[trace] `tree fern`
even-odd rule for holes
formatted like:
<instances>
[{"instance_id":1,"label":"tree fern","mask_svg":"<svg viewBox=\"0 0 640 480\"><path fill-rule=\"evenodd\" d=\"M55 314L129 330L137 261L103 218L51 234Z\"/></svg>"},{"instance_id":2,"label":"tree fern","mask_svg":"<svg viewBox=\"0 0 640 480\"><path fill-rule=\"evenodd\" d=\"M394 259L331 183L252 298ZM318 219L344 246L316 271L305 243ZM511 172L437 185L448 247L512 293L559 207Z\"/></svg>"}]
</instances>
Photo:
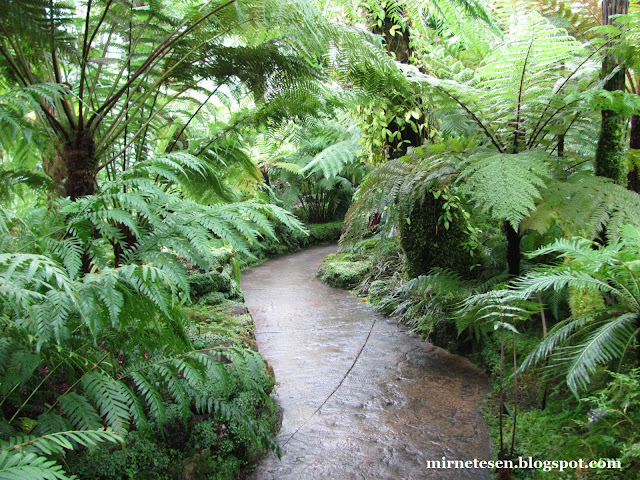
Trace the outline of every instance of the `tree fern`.
<instances>
[{"instance_id":1,"label":"tree fern","mask_svg":"<svg viewBox=\"0 0 640 480\"><path fill-rule=\"evenodd\" d=\"M432 189L449 183L455 171L456 163L462 160L460 156L465 146L455 141L447 145L438 145L415 148L406 156L386 162L368 175L357 190L353 203L345 217L345 230L340 242L350 243L359 238L365 233L369 217L377 210L386 214L390 225L405 218L415 202L423 198Z\"/></svg>"},{"instance_id":2,"label":"tree fern","mask_svg":"<svg viewBox=\"0 0 640 480\"><path fill-rule=\"evenodd\" d=\"M622 359L637 336L636 320L640 311L640 281L637 270L634 266L640 249L640 232L637 227L628 225L622 228L620 241L604 247L585 240L579 241L560 240L531 254L532 256L554 254L565 258L564 262L555 265L541 266L513 281L508 289L470 297L465 303L465 308L478 318L490 318L491 312L518 312L518 304L529 299L533 295L552 289L556 291L568 286L580 289L588 288L604 294L609 300L604 306L577 313L553 326L547 335L522 363L521 369L530 367L548 358L550 370L565 375L568 387L577 395L587 387L598 366ZM527 318L527 311L516 313Z\"/></svg>"},{"instance_id":3,"label":"tree fern","mask_svg":"<svg viewBox=\"0 0 640 480\"><path fill-rule=\"evenodd\" d=\"M637 225L640 212L640 196L602 177L597 177L587 174L571 175L566 181L551 181L542 192L542 200L523 222L523 228L539 231L546 230L550 224L556 222L568 233L594 239L604 230L609 241L613 243L620 239L624 225Z\"/></svg>"},{"instance_id":4,"label":"tree fern","mask_svg":"<svg viewBox=\"0 0 640 480\"><path fill-rule=\"evenodd\" d=\"M520 14L511 19L508 35L484 59L481 67L472 71L454 63L448 68L458 68L454 72L438 70L439 77L420 74L413 70L412 77L418 82L423 82L432 87L432 91L446 104L457 106L457 110L469 117L499 153L517 153L522 149L548 145L553 139L552 130L563 128L569 130L572 119L579 113L577 101L564 96L575 91L583 91L592 81L596 63L590 61L588 55L577 41L536 14Z\"/></svg>"}]
</instances>

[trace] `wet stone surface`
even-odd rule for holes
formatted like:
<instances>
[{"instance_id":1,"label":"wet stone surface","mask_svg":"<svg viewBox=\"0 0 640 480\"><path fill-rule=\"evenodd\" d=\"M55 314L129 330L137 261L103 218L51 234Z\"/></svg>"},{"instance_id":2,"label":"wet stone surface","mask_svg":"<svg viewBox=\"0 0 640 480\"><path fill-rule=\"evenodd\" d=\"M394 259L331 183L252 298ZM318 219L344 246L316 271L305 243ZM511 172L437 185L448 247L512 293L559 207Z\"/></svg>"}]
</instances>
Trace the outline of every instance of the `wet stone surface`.
<instances>
[{"instance_id":1,"label":"wet stone surface","mask_svg":"<svg viewBox=\"0 0 640 480\"><path fill-rule=\"evenodd\" d=\"M278 439L283 455L281 460L271 453L251 476L251 480L432 479L490 479L487 470L426 469L427 460L455 460L490 459L491 451L487 427L478 409L488 389L487 381L480 371L467 361L424 342L391 319L386 318L347 292L328 287L315 279L315 272L325 256L335 251L335 246L315 248L267 262L243 273L242 283L247 305L255 321L257 341L260 351L275 371L277 383L275 397L283 410L283 423Z\"/></svg>"}]
</instances>

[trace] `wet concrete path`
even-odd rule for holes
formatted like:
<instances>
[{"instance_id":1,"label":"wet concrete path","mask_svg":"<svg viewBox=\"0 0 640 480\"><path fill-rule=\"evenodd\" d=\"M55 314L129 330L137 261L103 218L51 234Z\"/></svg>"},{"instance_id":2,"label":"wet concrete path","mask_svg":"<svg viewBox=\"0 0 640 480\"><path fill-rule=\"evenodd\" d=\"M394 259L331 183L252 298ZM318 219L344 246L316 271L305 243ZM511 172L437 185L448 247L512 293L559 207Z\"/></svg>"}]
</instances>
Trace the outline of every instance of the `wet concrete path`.
<instances>
[{"instance_id":1,"label":"wet concrete path","mask_svg":"<svg viewBox=\"0 0 640 480\"><path fill-rule=\"evenodd\" d=\"M487 470L427 469L427 460L457 460L490 459L490 449L487 428L478 408L488 388L486 381L479 370L464 359L449 354L409 334L392 319L387 319L347 292L325 286L315 278L316 269L326 255L335 251L335 246L315 248L270 261L243 273L242 286L248 307L255 320L257 341L262 354L274 369L277 381L276 398L283 410L283 423L278 439L283 455L280 461L273 453L253 472L252 480L452 479L489 479Z\"/></svg>"}]
</instances>

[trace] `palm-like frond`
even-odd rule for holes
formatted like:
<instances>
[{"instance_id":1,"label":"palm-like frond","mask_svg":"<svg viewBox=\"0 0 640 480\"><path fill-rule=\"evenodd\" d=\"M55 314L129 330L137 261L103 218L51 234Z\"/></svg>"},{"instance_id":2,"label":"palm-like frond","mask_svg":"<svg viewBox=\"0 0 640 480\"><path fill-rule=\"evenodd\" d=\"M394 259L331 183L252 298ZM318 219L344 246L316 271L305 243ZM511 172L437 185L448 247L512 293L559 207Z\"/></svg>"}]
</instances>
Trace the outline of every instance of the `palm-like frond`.
<instances>
[{"instance_id":1,"label":"palm-like frond","mask_svg":"<svg viewBox=\"0 0 640 480\"><path fill-rule=\"evenodd\" d=\"M621 358L629 346L629 342L636 334L636 322L638 314L634 312L624 314L607 319L605 323L594 329L584 342L570 347L562 355L561 361L566 369L567 383L570 389L575 392L582 391L588 387L590 376L595 373L599 365L605 365L612 360Z\"/></svg>"},{"instance_id":2,"label":"palm-like frond","mask_svg":"<svg viewBox=\"0 0 640 480\"><path fill-rule=\"evenodd\" d=\"M8 442L0 442L0 477L7 480L15 480L27 478L41 480L69 480L61 466L44 455L58 454L66 450L74 449L78 446L94 446L102 442L121 442L123 438L109 429L90 430L70 431L58 432L39 437L27 436L12 437Z\"/></svg>"},{"instance_id":3,"label":"palm-like frond","mask_svg":"<svg viewBox=\"0 0 640 480\"><path fill-rule=\"evenodd\" d=\"M375 308L397 317L400 321L409 325L415 331L426 337L437 327L439 323L449 321L456 305L469 291L464 282L458 275L450 271L434 268L429 275L422 275L412 279L401 286L392 295L385 297Z\"/></svg>"},{"instance_id":4,"label":"palm-like frond","mask_svg":"<svg viewBox=\"0 0 640 480\"><path fill-rule=\"evenodd\" d=\"M608 179L587 174L574 174L565 181L554 180L548 183L546 188L542 190L542 200L523 222L523 228L541 231L545 230L555 221L569 234L580 235L593 240L605 229L608 241L614 243L620 240L624 225L637 225L640 212L640 196L619 185L615 185Z\"/></svg>"},{"instance_id":5,"label":"palm-like frond","mask_svg":"<svg viewBox=\"0 0 640 480\"><path fill-rule=\"evenodd\" d=\"M640 252L640 229L629 225L622 228L620 242L604 247L585 240L560 240L531 254L532 256L555 254L566 259L561 263L539 267L531 272L513 281L507 289L471 297L465 301L464 309L479 318L518 309L518 304L537 294L569 287L600 292L609 300L604 306L577 313L553 326L549 333L521 364L521 369L535 365L546 358L550 359L549 368L566 376L567 385L576 395L587 387L598 367L609 363L613 360L623 358L637 336L637 319L640 312L640 273L637 267L637 259ZM526 319L530 313L523 312Z\"/></svg>"},{"instance_id":6,"label":"palm-like frond","mask_svg":"<svg viewBox=\"0 0 640 480\"><path fill-rule=\"evenodd\" d=\"M360 148L357 138L342 141L329 146L316 155L316 156L299 171L303 174L309 172L315 174L320 174L326 178L331 178L335 177L345 170L346 167L357 161L357 154Z\"/></svg>"},{"instance_id":7,"label":"palm-like frond","mask_svg":"<svg viewBox=\"0 0 640 480\"><path fill-rule=\"evenodd\" d=\"M593 80L598 67L596 62L591 61L581 45L564 30L555 27L537 14L521 14L511 19L508 34L497 43L477 70L466 69L458 63L450 64L444 72L445 63L436 65L435 71L437 75L425 75L416 71L410 71L412 80L430 86L430 91L455 111L463 113L470 118L499 153L518 153L521 149L549 145L554 138L551 133L562 133L570 129L572 122L579 113L577 100L565 96L573 91L583 91Z\"/></svg>"}]
</instances>

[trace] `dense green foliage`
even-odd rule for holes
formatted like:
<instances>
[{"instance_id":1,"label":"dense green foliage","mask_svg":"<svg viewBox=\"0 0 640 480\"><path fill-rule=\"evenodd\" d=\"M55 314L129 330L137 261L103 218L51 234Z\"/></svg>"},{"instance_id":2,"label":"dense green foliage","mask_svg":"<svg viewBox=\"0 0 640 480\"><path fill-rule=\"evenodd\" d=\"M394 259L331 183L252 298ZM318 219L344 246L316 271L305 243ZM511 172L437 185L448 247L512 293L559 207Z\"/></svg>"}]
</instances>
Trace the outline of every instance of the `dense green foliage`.
<instances>
[{"instance_id":1,"label":"dense green foliage","mask_svg":"<svg viewBox=\"0 0 640 480\"><path fill-rule=\"evenodd\" d=\"M428 274L433 267L450 269L461 275L468 275L475 262L467 250L461 247L468 238L469 234L466 228L466 219L458 212L454 211L445 219L445 205L448 201L440 194L437 199L434 195L428 195L420 202L416 202L405 222L400 222L398 233L400 246L405 256L407 278L413 278L423 275Z\"/></svg>"},{"instance_id":2,"label":"dense green foliage","mask_svg":"<svg viewBox=\"0 0 640 480\"><path fill-rule=\"evenodd\" d=\"M342 244L347 256L360 248L358 240L369 234L370 215L383 211L382 235L398 235L402 248L389 255L386 274L374 273L372 252L357 260L369 263L369 271L356 290L383 311L391 314L437 345L469 354L489 371L495 387L487 407L498 458L620 458L623 471L600 470L564 472L519 471L501 472L509 478L634 478L638 475L637 436L626 431L640 421L635 400L628 393L637 376L638 323L635 304L637 249L638 195L598 175L610 177L622 184L629 167L620 157L620 140L630 126L619 118L638 114L638 97L608 86L610 70L599 77L602 59L613 50L629 69L627 90L634 92L637 64L629 53L637 50L638 5L633 3L629 15L613 20L614 25L597 30L612 42L606 45L586 29L598 24L598 18L587 14L600 6L573 2L492 2L491 24L474 23L477 42L439 30L446 43L429 42L427 33L432 26L410 8L411 2L388 2L399 8L378 14L410 39L411 55L400 59L414 101L395 102L394 114L417 120L414 106L429 97L431 142L402 152L385 151L375 157L380 164L360 185L346 219ZM592 127L603 109L617 116L616 130L600 133ZM366 147L373 149L376 127L389 119L383 115L365 117ZM599 158L611 158L610 174L601 172L603 161L593 162L600 137ZM444 192L452 199L431 207L434 192ZM602 142L605 133L618 137L610 148ZM451 241L438 250L430 247L447 235ZM399 53L402 43L385 37ZM431 217L431 222L416 223L416 216ZM343 258L331 259L344 271ZM443 225L449 219L450 237Z\"/></svg>"},{"instance_id":3,"label":"dense green foliage","mask_svg":"<svg viewBox=\"0 0 640 480\"><path fill-rule=\"evenodd\" d=\"M345 251L326 259L319 276L332 285L353 290L439 346L474 355L495 381L489 407L497 411L496 456L623 458L624 471L571 472L575 478L631 478L638 475L638 329L640 233L638 182L640 5L635 0L623 17L625 2L604 1L604 18L595 1L365 0L229 0L173 2L0 0L0 477L65 479L70 471L82 478L236 478L274 444L273 372L254 350L251 319L244 313L238 279L240 268L311 244L340 241ZM561 473L535 473L535 478L563 478ZM515 366L505 364L505 353L515 355ZM533 472L502 473L529 479ZM516 429L514 444L503 441Z\"/></svg>"}]
</instances>

